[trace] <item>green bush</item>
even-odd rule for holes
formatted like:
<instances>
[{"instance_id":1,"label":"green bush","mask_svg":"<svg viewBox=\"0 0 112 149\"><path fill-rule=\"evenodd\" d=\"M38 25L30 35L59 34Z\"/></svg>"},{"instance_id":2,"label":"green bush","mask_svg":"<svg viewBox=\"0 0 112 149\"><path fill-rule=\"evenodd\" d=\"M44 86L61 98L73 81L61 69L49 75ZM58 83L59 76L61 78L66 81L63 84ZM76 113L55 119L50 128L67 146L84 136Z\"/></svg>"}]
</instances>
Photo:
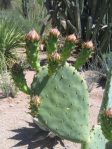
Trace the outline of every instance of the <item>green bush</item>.
<instances>
[{"instance_id":1,"label":"green bush","mask_svg":"<svg viewBox=\"0 0 112 149\"><path fill-rule=\"evenodd\" d=\"M13 80L12 80L9 72L5 71L3 71L0 75L0 88L4 97L9 97L10 96L14 98L17 94L17 90L18 91L16 86L14 85Z\"/></svg>"}]
</instances>

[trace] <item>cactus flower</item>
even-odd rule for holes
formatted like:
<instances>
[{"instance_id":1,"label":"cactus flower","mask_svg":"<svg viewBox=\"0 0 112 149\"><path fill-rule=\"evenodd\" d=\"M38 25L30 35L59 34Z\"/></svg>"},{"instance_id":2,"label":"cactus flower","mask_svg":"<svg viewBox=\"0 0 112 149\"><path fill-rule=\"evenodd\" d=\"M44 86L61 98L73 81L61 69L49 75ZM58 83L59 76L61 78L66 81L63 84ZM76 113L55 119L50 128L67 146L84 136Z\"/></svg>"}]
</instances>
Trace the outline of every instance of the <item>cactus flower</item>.
<instances>
[{"instance_id":1,"label":"cactus flower","mask_svg":"<svg viewBox=\"0 0 112 149\"><path fill-rule=\"evenodd\" d=\"M50 30L50 35L54 36L54 37L58 38L60 34L59 30L56 28L54 28Z\"/></svg>"},{"instance_id":2,"label":"cactus flower","mask_svg":"<svg viewBox=\"0 0 112 149\"><path fill-rule=\"evenodd\" d=\"M51 58L55 61L59 61L61 58L60 54L56 52L54 52L53 54L52 52Z\"/></svg>"},{"instance_id":3,"label":"cactus flower","mask_svg":"<svg viewBox=\"0 0 112 149\"><path fill-rule=\"evenodd\" d=\"M31 30L26 36L27 41L28 40L39 41L40 37L36 31L35 30L34 28L33 30Z\"/></svg>"},{"instance_id":4,"label":"cactus flower","mask_svg":"<svg viewBox=\"0 0 112 149\"><path fill-rule=\"evenodd\" d=\"M89 41L85 42L82 46L83 48L90 49L94 50L93 42L92 41Z\"/></svg>"},{"instance_id":5,"label":"cactus flower","mask_svg":"<svg viewBox=\"0 0 112 149\"><path fill-rule=\"evenodd\" d=\"M74 43L78 42L77 41L77 39L75 35L73 34L70 35L66 37L66 41Z\"/></svg>"}]
</instances>

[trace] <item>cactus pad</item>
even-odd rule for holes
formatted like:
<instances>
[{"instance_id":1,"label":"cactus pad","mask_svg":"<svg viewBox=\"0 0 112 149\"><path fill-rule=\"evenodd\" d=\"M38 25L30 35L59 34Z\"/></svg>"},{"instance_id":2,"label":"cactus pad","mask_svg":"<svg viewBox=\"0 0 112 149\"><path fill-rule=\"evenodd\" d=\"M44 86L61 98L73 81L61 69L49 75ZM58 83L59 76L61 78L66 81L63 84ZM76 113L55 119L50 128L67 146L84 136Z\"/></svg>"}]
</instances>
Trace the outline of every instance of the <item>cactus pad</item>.
<instances>
[{"instance_id":1,"label":"cactus pad","mask_svg":"<svg viewBox=\"0 0 112 149\"><path fill-rule=\"evenodd\" d=\"M56 134L62 138L77 142L85 142L89 140L89 109L88 96L87 87L83 79L80 75L75 69L74 67L70 66L66 63L65 65L59 68L52 76L48 77L47 72L45 76L45 70L44 73L40 72L42 74L38 74L38 77L37 77L32 85L32 87L34 90L34 94L37 93L37 94L41 99L41 103L38 110L38 116L39 120L49 128L52 132ZM37 81L37 86L36 83L36 79Z\"/></svg>"},{"instance_id":2,"label":"cactus pad","mask_svg":"<svg viewBox=\"0 0 112 149\"><path fill-rule=\"evenodd\" d=\"M91 130L90 135L90 142L86 144L82 145L82 149L105 149L106 145L106 144L108 141L109 140L105 139L104 135L102 133L101 127L102 126L98 125L96 126Z\"/></svg>"},{"instance_id":3,"label":"cactus pad","mask_svg":"<svg viewBox=\"0 0 112 149\"><path fill-rule=\"evenodd\" d=\"M90 49L82 49L82 50L79 55L77 59L76 60L75 64L74 65L77 70L83 66L88 60L91 56L92 52L92 50Z\"/></svg>"},{"instance_id":4,"label":"cactus pad","mask_svg":"<svg viewBox=\"0 0 112 149\"><path fill-rule=\"evenodd\" d=\"M39 42L37 41L28 41L30 40L26 41L26 53L28 62L32 67L32 68L38 72L40 68L39 52Z\"/></svg>"},{"instance_id":5,"label":"cactus pad","mask_svg":"<svg viewBox=\"0 0 112 149\"><path fill-rule=\"evenodd\" d=\"M37 74L35 76L31 85L31 96L36 96L36 95L40 96L40 94L43 88L45 87L47 82L49 78L48 73L48 69L45 67L43 67L41 71Z\"/></svg>"},{"instance_id":6,"label":"cactus pad","mask_svg":"<svg viewBox=\"0 0 112 149\"><path fill-rule=\"evenodd\" d=\"M30 89L27 84L23 70L23 69L19 64L15 63L13 66L11 71L12 77L16 85L19 89L20 90L27 94L30 94Z\"/></svg>"},{"instance_id":7,"label":"cactus pad","mask_svg":"<svg viewBox=\"0 0 112 149\"><path fill-rule=\"evenodd\" d=\"M101 124L102 130L105 136L108 140L112 141L112 109L111 111L112 107L112 70L111 70L107 78L107 81L105 89L104 96L100 112L99 119L99 120Z\"/></svg>"}]
</instances>

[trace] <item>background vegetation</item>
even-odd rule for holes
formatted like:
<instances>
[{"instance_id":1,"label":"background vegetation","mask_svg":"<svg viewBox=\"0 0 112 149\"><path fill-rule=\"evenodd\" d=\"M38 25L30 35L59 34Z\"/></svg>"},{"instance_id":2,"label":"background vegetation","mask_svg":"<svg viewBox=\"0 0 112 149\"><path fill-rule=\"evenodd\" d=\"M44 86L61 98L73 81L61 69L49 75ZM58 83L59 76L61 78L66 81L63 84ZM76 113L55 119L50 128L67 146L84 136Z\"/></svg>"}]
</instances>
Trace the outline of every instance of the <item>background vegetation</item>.
<instances>
[{"instance_id":1,"label":"background vegetation","mask_svg":"<svg viewBox=\"0 0 112 149\"><path fill-rule=\"evenodd\" d=\"M17 91L16 86L15 88L11 79L9 71L15 61L19 60L21 63L27 65L26 61L25 56L21 59L21 55L24 55L19 52L20 51L23 53L24 53L25 50L23 49L25 48L24 39L25 34L31 30L33 28L34 28L39 32L40 32L42 24L43 24L44 18L46 14L45 8L43 7L43 3L38 3L38 1L34 0L0 0L0 87L5 97L6 96L15 96ZM25 16L25 12L27 8L28 12L27 10L27 16Z\"/></svg>"},{"instance_id":2,"label":"background vegetation","mask_svg":"<svg viewBox=\"0 0 112 149\"><path fill-rule=\"evenodd\" d=\"M112 55L112 0L97 0L93 1L89 0L48 0L42 1L44 0L0 0L0 62L1 60L0 67L0 73L8 72L10 67L12 66L13 62L18 60L25 65L24 67L28 66L28 65L24 56L20 60L20 52L18 55L18 50L24 52L24 35L28 32L34 27L41 35L43 33L45 28L48 23L55 27L59 29L63 35L74 33L83 41L92 40L96 48L95 54L94 54L93 58L89 61L84 69L80 70L91 69L97 71L102 76L106 76L109 70L112 66L112 61L111 63Z\"/></svg>"}]
</instances>

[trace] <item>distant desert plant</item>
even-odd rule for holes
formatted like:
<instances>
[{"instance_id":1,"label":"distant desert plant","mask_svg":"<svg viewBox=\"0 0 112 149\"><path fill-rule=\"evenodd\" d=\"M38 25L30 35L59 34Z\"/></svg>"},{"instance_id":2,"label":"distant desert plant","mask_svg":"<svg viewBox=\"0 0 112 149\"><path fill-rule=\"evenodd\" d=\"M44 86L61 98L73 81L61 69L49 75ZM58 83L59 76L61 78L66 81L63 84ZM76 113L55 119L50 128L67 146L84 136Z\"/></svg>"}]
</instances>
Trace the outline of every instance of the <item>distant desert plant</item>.
<instances>
[{"instance_id":1,"label":"distant desert plant","mask_svg":"<svg viewBox=\"0 0 112 149\"><path fill-rule=\"evenodd\" d=\"M12 22L11 21L1 20L0 29L0 53L1 51L3 58L4 56L4 61L5 61L7 66L10 67L10 65L15 59L16 61L16 57L14 49L19 48L17 47L22 47L23 45L23 37L24 37L22 33L18 27Z\"/></svg>"},{"instance_id":2,"label":"distant desert plant","mask_svg":"<svg viewBox=\"0 0 112 149\"><path fill-rule=\"evenodd\" d=\"M17 90L18 91L16 86L14 85L13 80L12 80L9 72L5 71L3 71L0 75L0 88L4 97L9 97L10 96L14 98L17 94Z\"/></svg>"}]
</instances>

